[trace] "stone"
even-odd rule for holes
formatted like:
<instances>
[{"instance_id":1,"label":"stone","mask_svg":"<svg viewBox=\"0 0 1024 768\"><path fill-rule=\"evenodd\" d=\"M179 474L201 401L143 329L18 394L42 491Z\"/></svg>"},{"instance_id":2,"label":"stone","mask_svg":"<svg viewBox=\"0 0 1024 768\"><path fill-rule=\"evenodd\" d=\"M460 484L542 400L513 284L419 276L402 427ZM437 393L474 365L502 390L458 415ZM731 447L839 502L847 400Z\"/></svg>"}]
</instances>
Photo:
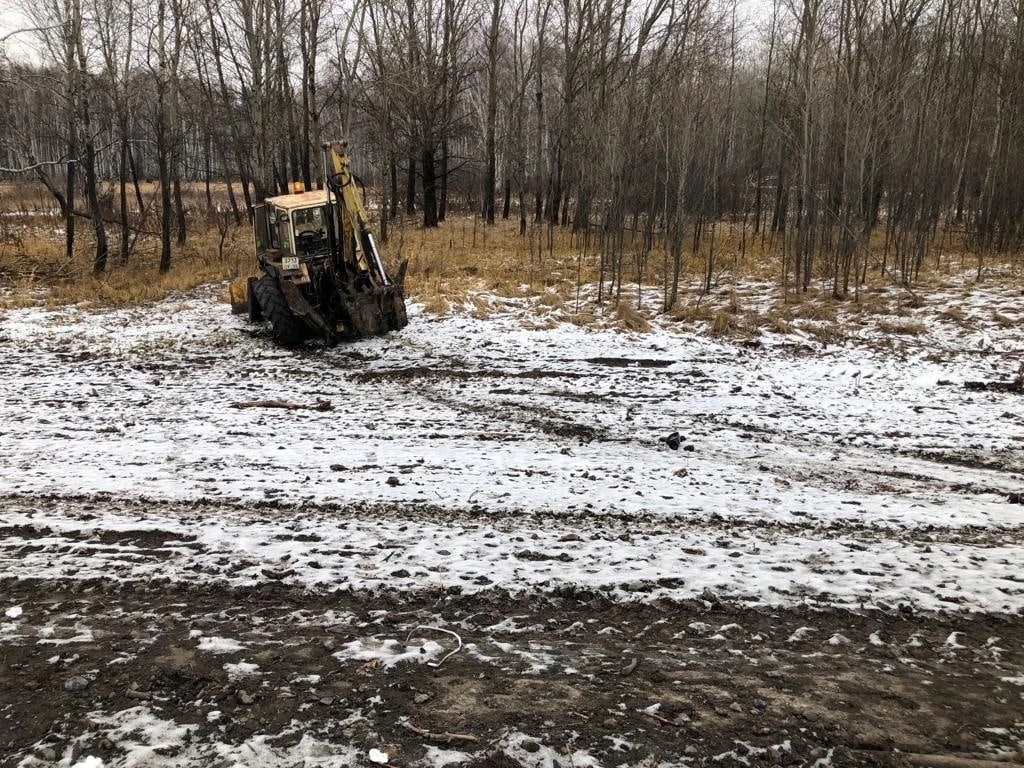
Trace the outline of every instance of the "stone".
<instances>
[{"instance_id":1,"label":"stone","mask_svg":"<svg viewBox=\"0 0 1024 768\"><path fill-rule=\"evenodd\" d=\"M81 692L87 689L90 683L90 682L87 678L79 676L75 676L68 679L64 684L65 690L72 692Z\"/></svg>"}]
</instances>

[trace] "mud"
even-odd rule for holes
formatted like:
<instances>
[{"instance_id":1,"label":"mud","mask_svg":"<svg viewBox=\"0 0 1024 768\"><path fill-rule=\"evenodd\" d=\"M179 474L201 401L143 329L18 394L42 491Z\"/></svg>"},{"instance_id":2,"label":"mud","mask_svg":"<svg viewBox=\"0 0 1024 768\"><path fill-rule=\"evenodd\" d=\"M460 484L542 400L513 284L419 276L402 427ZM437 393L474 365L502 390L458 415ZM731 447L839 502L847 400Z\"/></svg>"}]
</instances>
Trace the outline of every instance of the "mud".
<instances>
[{"instance_id":1,"label":"mud","mask_svg":"<svg viewBox=\"0 0 1024 768\"><path fill-rule=\"evenodd\" d=\"M5 580L0 586L7 601L25 606L24 635L5 644L0 691L0 752L8 756L0 765L15 766L27 755L94 754L116 765L125 749L90 722L90 713L143 707L188 729L192 742L243 742L257 734L277 734L282 748L306 735L385 749L394 765L413 765L425 758L427 748L454 733L469 762L500 752L502 737L512 729L561 754L584 748L608 766L687 758L695 765L730 764L809 765L831 753L832 765L902 765L900 753L1011 755L1024 734L1020 706L1024 627L1017 617L986 615L918 615L900 610L863 612L756 608L709 600L647 605L612 603L598 596L483 592L474 595L322 592L314 593L270 582L250 589L186 584ZM390 666L336 657L347 643L388 638L413 646L430 638L454 652L435 668L409 661ZM201 637L232 638L245 648L221 654L199 650ZM258 677L234 677L228 665L243 660L259 667ZM76 676L89 681L83 691L66 690ZM287 729L297 719L302 730Z\"/></svg>"}]
</instances>

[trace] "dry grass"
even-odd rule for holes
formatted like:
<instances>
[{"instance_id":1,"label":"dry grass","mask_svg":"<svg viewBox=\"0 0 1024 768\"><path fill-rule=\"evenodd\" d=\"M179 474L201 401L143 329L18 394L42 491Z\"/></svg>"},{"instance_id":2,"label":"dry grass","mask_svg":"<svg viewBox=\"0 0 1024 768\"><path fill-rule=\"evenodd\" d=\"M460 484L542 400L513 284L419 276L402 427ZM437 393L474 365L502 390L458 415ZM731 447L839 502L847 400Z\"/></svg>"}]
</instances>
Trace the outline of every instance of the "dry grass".
<instances>
[{"instance_id":1,"label":"dry grass","mask_svg":"<svg viewBox=\"0 0 1024 768\"><path fill-rule=\"evenodd\" d=\"M924 334L927 330L926 324L920 321L910 320L891 321L891 320L880 319L877 323L876 327L881 332L890 335L903 335L916 336Z\"/></svg>"},{"instance_id":2,"label":"dry grass","mask_svg":"<svg viewBox=\"0 0 1024 768\"><path fill-rule=\"evenodd\" d=\"M695 303L679 302L669 313L669 317L681 324L692 327L702 323L710 322L718 311L711 302Z\"/></svg>"},{"instance_id":3,"label":"dry grass","mask_svg":"<svg viewBox=\"0 0 1024 768\"><path fill-rule=\"evenodd\" d=\"M819 322L834 322L837 316L838 308L835 302L825 298L803 294L799 300L790 307L791 316L798 319Z\"/></svg>"},{"instance_id":4,"label":"dry grass","mask_svg":"<svg viewBox=\"0 0 1024 768\"><path fill-rule=\"evenodd\" d=\"M795 327L792 320L792 315L774 310L764 315L759 317L757 322L772 332L784 335L792 333Z\"/></svg>"},{"instance_id":5,"label":"dry grass","mask_svg":"<svg viewBox=\"0 0 1024 768\"><path fill-rule=\"evenodd\" d=\"M997 325L1004 328L1010 328L1018 326L1020 322L1018 319L1002 311L996 310L992 313L993 322Z\"/></svg>"},{"instance_id":6,"label":"dry grass","mask_svg":"<svg viewBox=\"0 0 1024 768\"><path fill-rule=\"evenodd\" d=\"M41 184L32 182L0 183L0 287L7 288L2 299L7 306L42 303L52 305L75 303L100 306L131 305L162 298L173 292L187 290L198 285L253 274L255 264L251 254L252 235L249 227L228 227L223 234L202 212L207 205L203 184L183 185L192 225L185 246L173 248L171 269L166 275L159 272L159 240L154 232L140 234L126 264L119 262L120 234L118 226L107 226L110 253L105 271L95 275L92 269L95 247L91 221L76 218L75 251L70 259L65 252L64 222L53 199ZM212 185L214 203L227 207L226 185ZM144 181L141 193L152 204L158 190L155 184ZM144 230L156 227L151 220L137 225Z\"/></svg>"},{"instance_id":7,"label":"dry grass","mask_svg":"<svg viewBox=\"0 0 1024 768\"><path fill-rule=\"evenodd\" d=\"M542 292L538 301L540 306L555 310L563 310L566 305L566 296L556 290L549 289Z\"/></svg>"},{"instance_id":8,"label":"dry grass","mask_svg":"<svg viewBox=\"0 0 1024 768\"><path fill-rule=\"evenodd\" d=\"M841 324L832 322L816 323L807 324L801 328L819 341L825 344L839 344L847 338L847 333L845 329Z\"/></svg>"},{"instance_id":9,"label":"dry grass","mask_svg":"<svg viewBox=\"0 0 1024 768\"><path fill-rule=\"evenodd\" d=\"M389 226L389 240L380 247L391 269L407 258L406 291L430 313L444 314L456 307L480 318L493 314L496 305L483 295L535 300L538 323L569 322L591 326L612 320L621 328L641 332L649 329L652 315L660 311L661 291L645 288L643 305L638 311L635 289L624 288L620 299L598 309L588 300L576 303L576 285L597 283L600 273L600 252L596 237L531 223L525 236L519 236L517 221L501 221L489 228L476 217L455 215L436 229L423 229L416 218L400 219ZM93 276L90 222L79 219L76 251L72 259L65 258L61 222L51 198L40 185L2 183L0 191L0 237L0 306L80 303L111 306L143 303L202 284L256 274L250 227L228 227L223 245L216 225L201 214L207 202L202 184L186 189L196 228L190 232L186 247L174 250L171 272L163 276L157 271L158 243L153 235L141 237L127 266L117 264L115 252L105 273ZM758 235L736 223L718 223L715 228L711 290L702 290L710 254L707 242L695 254L689 241L683 255L679 299L668 316L682 326L720 336L746 336L764 330L785 334L800 330L830 344L842 341L858 323L870 323L891 336L919 336L926 328L909 310L921 307L930 282L913 294L895 285L892 278L873 271L856 299L835 300L828 280L817 280L806 293L779 289L774 307L761 290L744 294L745 280L778 285L781 272L778 236ZM656 250L648 256L643 276L644 285L663 285L668 264L664 253ZM624 284L637 281L632 257L640 246L639 235L629 234L624 245ZM951 306L937 315L960 324L968 319L963 310ZM993 321L1001 325L1017 324L1014 310L993 311ZM227 200L223 184L212 191L219 205ZM116 253L118 231L113 225L108 233ZM143 194L154 195L156 186L147 184Z\"/></svg>"},{"instance_id":10,"label":"dry grass","mask_svg":"<svg viewBox=\"0 0 1024 768\"><path fill-rule=\"evenodd\" d=\"M106 271L94 275L92 267L93 249L89 232L79 238L73 259L67 260L62 239L34 235L23 239L20 244L0 246L0 282L10 287L4 302L8 307L41 303L54 306L74 303L98 306L127 306L163 298L173 292L189 290L199 285L251 274L256 263L242 256L251 240L249 232L231 229L221 255L217 232L193 234L185 246L173 254L171 271L163 275L159 271L159 253L157 243L152 239L140 240L127 265L118 264L116 253L110 255Z\"/></svg>"},{"instance_id":11,"label":"dry grass","mask_svg":"<svg viewBox=\"0 0 1024 768\"><path fill-rule=\"evenodd\" d=\"M963 323L967 320L967 315L962 308L955 306L951 306L937 313L939 318L957 323Z\"/></svg>"},{"instance_id":12,"label":"dry grass","mask_svg":"<svg viewBox=\"0 0 1024 768\"><path fill-rule=\"evenodd\" d=\"M616 316L619 326L627 330L638 332L645 332L649 331L651 327L649 321L640 313L635 305L629 301L619 301L615 308Z\"/></svg>"},{"instance_id":13,"label":"dry grass","mask_svg":"<svg viewBox=\"0 0 1024 768\"><path fill-rule=\"evenodd\" d=\"M739 319L736 315L727 311L719 310L713 313L709 327L709 331L711 335L721 337L736 335L740 331L741 327Z\"/></svg>"}]
</instances>

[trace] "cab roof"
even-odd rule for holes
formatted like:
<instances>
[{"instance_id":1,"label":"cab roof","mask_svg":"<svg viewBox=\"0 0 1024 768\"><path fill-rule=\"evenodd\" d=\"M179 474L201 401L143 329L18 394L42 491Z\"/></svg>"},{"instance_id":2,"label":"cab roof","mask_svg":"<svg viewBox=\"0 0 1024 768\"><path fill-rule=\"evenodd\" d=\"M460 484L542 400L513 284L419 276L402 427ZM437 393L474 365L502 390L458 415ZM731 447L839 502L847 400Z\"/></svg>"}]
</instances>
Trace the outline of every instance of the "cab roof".
<instances>
[{"instance_id":1,"label":"cab roof","mask_svg":"<svg viewBox=\"0 0 1024 768\"><path fill-rule=\"evenodd\" d=\"M265 203L272 205L278 209L291 210L308 207L314 205L323 205L327 200L327 190L313 190L301 193L281 195L266 198Z\"/></svg>"}]
</instances>

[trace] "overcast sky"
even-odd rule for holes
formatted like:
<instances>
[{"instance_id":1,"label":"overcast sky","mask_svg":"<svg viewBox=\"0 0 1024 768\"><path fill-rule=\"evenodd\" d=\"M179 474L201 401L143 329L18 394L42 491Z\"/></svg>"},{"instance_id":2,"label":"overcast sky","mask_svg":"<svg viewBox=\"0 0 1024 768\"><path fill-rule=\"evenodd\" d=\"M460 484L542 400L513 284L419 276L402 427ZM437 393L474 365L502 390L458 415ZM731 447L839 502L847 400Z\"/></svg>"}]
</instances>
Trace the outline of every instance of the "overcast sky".
<instances>
[{"instance_id":1,"label":"overcast sky","mask_svg":"<svg viewBox=\"0 0 1024 768\"><path fill-rule=\"evenodd\" d=\"M13 8L0 7L0 50L15 61L30 55L35 41L31 33L16 34L18 30L25 29L31 25L21 11Z\"/></svg>"}]
</instances>

